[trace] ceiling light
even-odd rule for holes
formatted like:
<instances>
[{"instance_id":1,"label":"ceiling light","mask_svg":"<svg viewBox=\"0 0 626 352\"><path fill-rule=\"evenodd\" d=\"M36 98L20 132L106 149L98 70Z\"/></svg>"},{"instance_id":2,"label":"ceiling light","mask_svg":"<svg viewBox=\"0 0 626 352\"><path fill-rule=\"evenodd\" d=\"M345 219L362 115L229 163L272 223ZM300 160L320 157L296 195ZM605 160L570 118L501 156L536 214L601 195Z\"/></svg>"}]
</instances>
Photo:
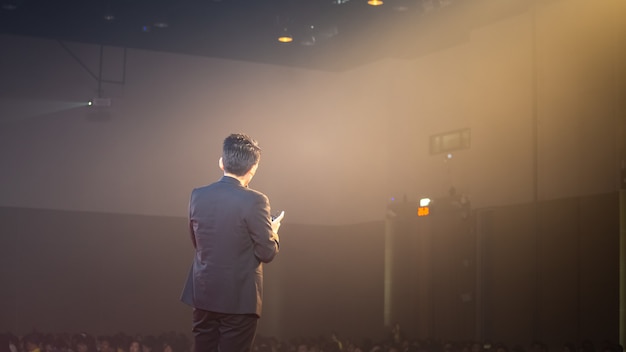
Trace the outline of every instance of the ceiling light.
<instances>
[{"instance_id":1,"label":"ceiling light","mask_svg":"<svg viewBox=\"0 0 626 352\"><path fill-rule=\"evenodd\" d=\"M293 41L293 37L289 36L279 36L277 40L282 43L289 43Z\"/></svg>"},{"instance_id":2,"label":"ceiling light","mask_svg":"<svg viewBox=\"0 0 626 352\"><path fill-rule=\"evenodd\" d=\"M281 15L277 15L274 30L275 31L277 40L281 43L291 43L293 40L293 36L289 28L291 22L288 14Z\"/></svg>"},{"instance_id":3,"label":"ceiling light","mask_svg":"<svg viewBox=\"0 0 626 352\"><path fill-rule=\"evenodd\" d=\"M277 40L282 43L289 43L293 41L293 37L287 28L285 27L278 37Z\"/></svg>"},{"instance_id":4,"label":"ceiling light","mask_svg":"<svg viewBox=\"0 0 626 352\"><path fill-rule=\"evenodd\" d=\"M379 6L384 4L383 0L368 0L367 3L372 6Z\"/></svg>"},{"instance_id":5,"label":"ceiling light","mask_svg":"<svg viewBox=\"0 0 626 352\"><path fill-rule=\"evenodd\" d=\"M152 26L155 28L162 29L168 28L170 25L169 17L165 12L164 10L160 10L159 13L153 15L152 19L151 17L152 22Z\"/></svg>"},{"instance_id":6,"label":"ceiling light","mask_svg":"<svg viewBox=\"0 0 626 352\"><path fill-rule=\"evenodd\" d=\"M111 21L115 20L115 16L111 8L111 4L109 0L106 5L106 9L104 13L103 18L106 21Z\"/></svg>"}]
</instances>

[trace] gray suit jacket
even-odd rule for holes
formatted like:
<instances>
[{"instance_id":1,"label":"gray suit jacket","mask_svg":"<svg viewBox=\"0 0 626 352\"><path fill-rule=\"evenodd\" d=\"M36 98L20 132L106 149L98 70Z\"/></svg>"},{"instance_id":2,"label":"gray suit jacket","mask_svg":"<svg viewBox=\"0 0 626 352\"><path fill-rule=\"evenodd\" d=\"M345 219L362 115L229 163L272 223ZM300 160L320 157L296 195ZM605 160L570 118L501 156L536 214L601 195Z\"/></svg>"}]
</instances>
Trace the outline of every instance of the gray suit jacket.
<instances>
[{"instance_id":1,"label":"gray suit jacket","mask_svg":"<svg viewBox=\"0 0 626 352\"><path fill-rule=\"evenodd\" d=\"M242 186L238 180L224 175L219 181L192 191L189 208L189 222L192 240L195 248L195 256L180 300L193 307L209 311L230 314L255 314L260 317L262 309L263 285L263 268L261 264L271 262L279 250L278 241L273 239L273 232L271 226L269 200L264 194Z\"/></svg>"}]
</instances>

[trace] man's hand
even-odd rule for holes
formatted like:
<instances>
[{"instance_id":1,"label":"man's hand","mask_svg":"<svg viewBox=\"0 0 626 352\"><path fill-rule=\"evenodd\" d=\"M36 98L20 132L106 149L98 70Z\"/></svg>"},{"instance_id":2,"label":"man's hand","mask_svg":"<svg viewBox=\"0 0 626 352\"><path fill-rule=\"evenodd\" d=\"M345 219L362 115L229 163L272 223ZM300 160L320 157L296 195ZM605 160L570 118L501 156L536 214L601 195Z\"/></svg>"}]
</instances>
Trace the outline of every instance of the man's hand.
<instances>
[{"instance_id":1,"label":"man's hand","mask_svg":"<svg viewBox=\"0 0 626 352\"><path fill-rule=\"evenodd\" d=\"M283 210L278 216L273 219L272 220L272 224L271 224L273 232L276 234L277 234L281 225L281 222L284 217L285 213Z\"/></svg>"}]
</instances>

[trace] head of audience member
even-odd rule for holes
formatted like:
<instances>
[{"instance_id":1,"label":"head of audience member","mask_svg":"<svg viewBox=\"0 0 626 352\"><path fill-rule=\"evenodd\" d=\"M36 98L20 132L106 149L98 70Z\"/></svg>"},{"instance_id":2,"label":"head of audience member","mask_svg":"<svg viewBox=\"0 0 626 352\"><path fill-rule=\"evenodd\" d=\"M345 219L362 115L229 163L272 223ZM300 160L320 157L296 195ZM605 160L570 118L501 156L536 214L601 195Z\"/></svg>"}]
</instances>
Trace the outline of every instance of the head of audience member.
<instances>
[{"instance_id":1,"label":"head of audience member","mask_svg":"<svg viewBox=\"0 0 626 352\"><path fill-rule=\"evenodd\" d=\"M103 352L117 352L117 349L114 342L112 337L108 336L99 336L97 340L98 351Z\"/></svg>"},{"instance_id":2,"label":"head of audience member","mask_svg":"<svg viewBox=\"0 0 626 352\"><path fill-rule=\"evenodd\" d=\"M129 352L141 352L142 348L141 342L140 339L136 338L134 338L129 342L128 349Z\"/></svg>"},{"instance_id":3,"label":"head of audience member","mask_svg":"<svg viewBox=\"0 0 626 352\"><path fill-rule=\"evenodd\" d=\"M96 341L94 337L84 332L78 334L73 337L73 344L72 342L74 352L96 352L97 350L96 345Z\"/></svg>"}]
</instances>

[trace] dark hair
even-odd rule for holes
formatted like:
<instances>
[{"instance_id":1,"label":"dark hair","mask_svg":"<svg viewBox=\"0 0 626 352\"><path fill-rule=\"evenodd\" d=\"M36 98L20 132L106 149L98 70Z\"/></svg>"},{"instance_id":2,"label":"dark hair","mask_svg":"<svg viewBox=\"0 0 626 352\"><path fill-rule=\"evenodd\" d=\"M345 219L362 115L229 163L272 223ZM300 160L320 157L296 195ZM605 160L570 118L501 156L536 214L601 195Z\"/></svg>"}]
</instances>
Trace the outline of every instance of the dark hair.
<instances>
[{"instance_id":1,"label":"dark hair","mask_svg":"<svg viewBox=\"0 0 626 352\"><path fill-rule=\"evenodd\" d=\"M96 342L94 337L90 335L85 332L81 332L81 333L74 335L72 339L74 349L78 349L75 347L79 345L79 344L83 344L86 345L89 351L92 352L97 350L96 347Z\"/></svg>"},{"instance_id":2,"label":"dark hair","mask_svg":"<svg viewBox=\"0 0 626 352\"><path fill-rule=\"evenodd\" d=\"M232 134L223 141L223 151L222 158L224 169L227 172L239 176L243 176L259 161L261 153L261 149L256 141L244 134Z\"/></svg>"}]
</instances>

